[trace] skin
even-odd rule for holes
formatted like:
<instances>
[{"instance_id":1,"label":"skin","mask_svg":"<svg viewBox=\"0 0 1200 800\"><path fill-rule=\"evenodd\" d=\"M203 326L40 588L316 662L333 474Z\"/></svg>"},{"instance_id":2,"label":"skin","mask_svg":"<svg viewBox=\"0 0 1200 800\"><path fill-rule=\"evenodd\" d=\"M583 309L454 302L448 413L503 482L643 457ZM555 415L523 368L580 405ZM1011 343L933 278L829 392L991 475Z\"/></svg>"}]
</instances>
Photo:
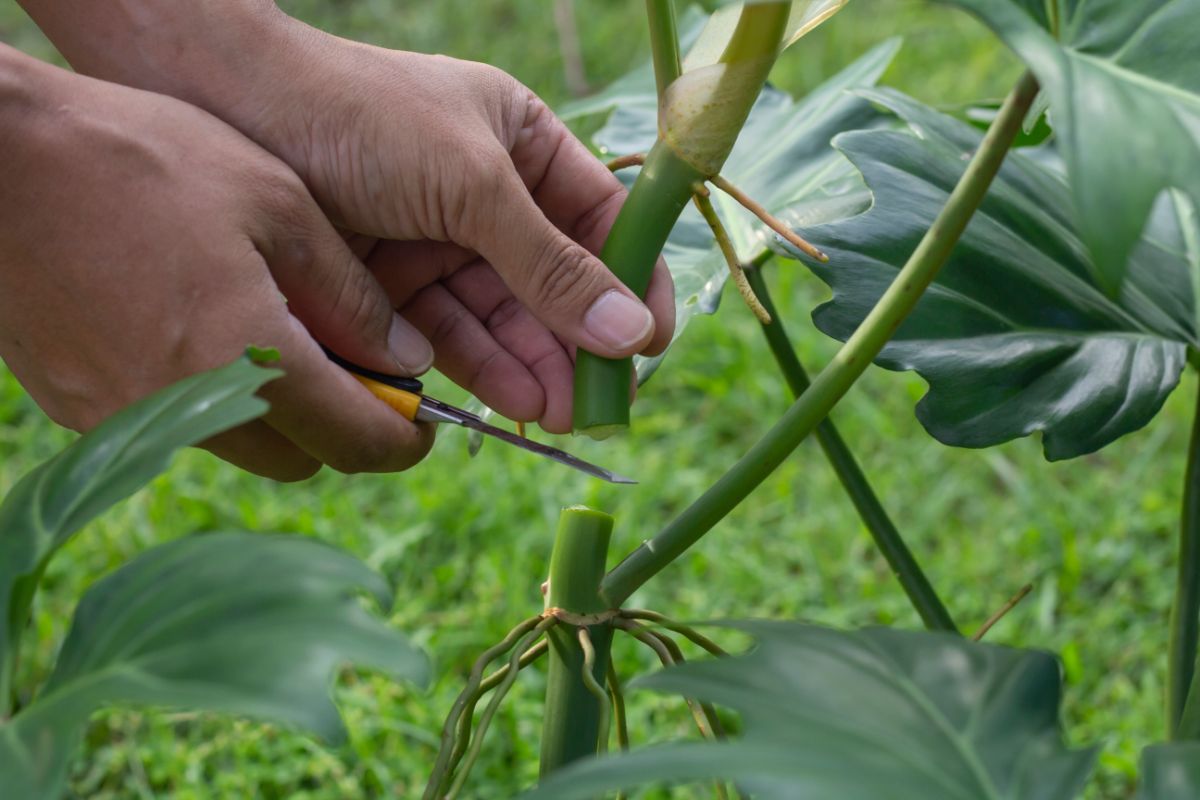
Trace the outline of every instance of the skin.
<instances>
[{"instance_id":1,"label":"skin","mask_svg":"<svg viewBox=\"0 0 1200 800\"><path fill-rule=\"evenodd\" d=\"M670 340L674 316L670 277L661 263L643 305L594 258L625 196L619 183L530 91L500 70L472 62L368 47L313 30L258 0L194 3L142 0L83 5L59 0L27 0L22 4L80 73L103 81L68 74L9 51L0 55L0 134L32 154L1 167L0 208L20 208L24 224L0 235L0 354L47 413L64 425L84 431L117 408L181 376L228 361L249 343L280 348L288 376L263 391L273 405L269 415L207 445L218 455L253 471L283 480L305 477L324 463L344 471L405 469L420 459L432 444L430 431L400 419L323 358L316 341L379 371L418 375L432 364L504 415L562 433L570 429L573 353L577 345L610 357L660 352ZM73 236L63 236L63 219L72 219Z\"/></svg>"}]
</instances>

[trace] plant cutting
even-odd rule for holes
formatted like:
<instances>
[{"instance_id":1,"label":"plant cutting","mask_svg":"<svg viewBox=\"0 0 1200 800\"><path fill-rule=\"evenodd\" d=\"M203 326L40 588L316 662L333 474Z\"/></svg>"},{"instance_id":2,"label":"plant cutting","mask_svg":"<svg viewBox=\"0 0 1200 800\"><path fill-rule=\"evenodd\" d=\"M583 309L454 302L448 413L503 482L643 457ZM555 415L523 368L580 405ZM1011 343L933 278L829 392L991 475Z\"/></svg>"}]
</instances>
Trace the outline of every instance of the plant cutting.
<instances>
[{"instance_id":1,"label":"plant cutting","mask_svg":"<svg viewBox=\"0 0 1200 800\"><path fill-rule=\"evenodd\" d=\"M828 414L873 362L890 370L916 370L930 385L916 416L939 442L978 448L1039 432L1047 459L1090 454L1150 421L1197 355L1197 112L1195 56L1182 32L1200 34L1200 2L1159 0L1142 6L1057 0L946 1L976 13L1027 65L984 129L876 84L898 45L884 41L801 101L763 84L781 47L837 11L844 2L725 4L700 27L665 2L647 0L653 64L566 114L621 108L594 137L615 170L641 169L601 255L633 290L641 292L660 249L676 275L680 319L712 310L727 278L754 314L795 402L713 485L622 559L609 556L613 531L636 522L583 505L563 509L549 559L542 601L477 657L443 723L423 795L427 800L475 796L478 765L500 709L524 670L546 665L537 798L624 796L652 783L691 782L718 798L862 797L1033 800L1084 796L1099 748L1065 742L1059 721L1064 675L1053 655L986 642L989 629L1028 589L972 630L905 540ZM354 560L299 541L229 534L192 538L155 548L101 581L84 598L54 674L33 700L7 667L5 696L15 698L0 757L0 773L19 776L33 797L55 797L73 741L66 735L36 761L22 760L46 730L74 731L88 711L107 702L191 704L301 724L331 736L338 726L319 686L339 659L390 668L414 680L423 676L420 656L360 606L354 592L364 589L386 608L387 588ZM835 630L791 620L684 622L636 604L638 589L681 559L812 434L818 441L868 531L927 630ZM1200 793L1200 707L1195 670L1200 612L1195 435L1188 451L1175 602L1162 642L1168 660L1163 742L1144 751L1138 797L1173 800ZM0 545L18 547L9 578L5 663L14 662L31 594L47 554L89 516L55 524L39 489L122 472L84 458L158 406L135 407L15 488L0 510ZM271 692L251 700L262 673L254 664L227 670L220 653L238 653L238 633L269 628L276 614L313 627L315 639L335 644L316 672L296 676L308 705ZM771 272L783 260L800 261L834 292L814 313L815 327L844 344L810 379L771 291ZM648 378L662 358L623 363L578 354L576 429L600 437L628 427L629 380ZM270 372L243 362L171 389L165 398L197 398L212 383L236 382L234 409L187 426L155 450L154 465L77 507L97 510L133 490L171 450L261 411L249 395ZM629 734L629 707L644 690L677 696L700 740L641 747ZM257 596L222 556L236 545L278 560L278 586ZM148 606L227 592L231 597L167 619L155 636L126 638ZM643 647L664 669L645 678L620 673L613 650ZM199 673L217 675L220 691L187 694L184 683ZM162 661L158 644L180 644L189 659ZM213 629L203 653L194 652L197 619ZM317 560L338 566L309 586ZM231 612L252 606L261 613L234 624ZM177 584L183 561L203 567ZM1151 146L1142 121L1158 126Z\"/></svg>"}]
</instances>

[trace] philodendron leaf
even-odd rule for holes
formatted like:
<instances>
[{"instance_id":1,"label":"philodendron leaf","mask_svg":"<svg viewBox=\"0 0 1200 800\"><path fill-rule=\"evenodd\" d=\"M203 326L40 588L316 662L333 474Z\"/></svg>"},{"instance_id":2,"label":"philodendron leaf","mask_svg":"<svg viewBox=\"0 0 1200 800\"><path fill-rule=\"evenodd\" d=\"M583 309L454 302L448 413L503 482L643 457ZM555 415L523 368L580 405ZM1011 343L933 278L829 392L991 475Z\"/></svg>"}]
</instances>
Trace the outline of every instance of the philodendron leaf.
<instances>
[{"instance_id":1,"label":"philodendron leaf","mask_svg":"<svg viewBox=\"0 0 1200 800\"><path fill-rule=\"evenodd\" d=\"M1178 382L1189 345L1197 345L1191 271L1196 257L1197 226L1186 197L1176 194L1161 198L1144 237L1134 248L1124 283L1116 298L1103 291L1072 216L1069 186L1050 154L1036 150L1011 151L987 196L938 277L876 361L888 369L918 371L931 389L917 406L918 417L930 433L947 444L982 448L1041 430L1046 458L1061 459L1091 452L1148 423ZM875 198L867 214L807 230L808 238L830 255L829 264L806 262L834 290L833 300L817 309L813 321L826 333L844 340L854 331L896 275L940 211L983 133L890 90L869 93L869 98L892 109L908 123L910 131L852 132L835 142L862 173Z\"/></svg>"},{"instance_id":2,"label":"philodendron leaf","mask_svg":"<svg viewBox=\"0 0 1200 800\"><path fill-rule=\"evenodd\" d=\"M46 561L80 527L160 474L176 451L262 414L268 405L253 394L259 387L283 373L257 366L244 356L229 365L184 379L120 411L74 442L71 446L23 477L0 503L0 670L4 670L28 614L29 604Z\"/></svg>"},{"instance_id":3,"label":"philodendron leaf","mask_svg":"<svg viewBox=\"0 0 1200 800\"><path fill-rule=\"evenodd\" d=\"M96 583L82 598L55 668L37 700L0 726L0 782L5 797L39 800L59 797L67 765L90 713L104 706L133 704L219 711L305 728L329 740L338 741L345 732L328 692L338 667L349 663L377 668L421 684L427 679L427 661L405 639L364 608L360 595L365 591L385 610L391 607L391 593L382 578L353 557L313 540L292 536L231 533L197 535L155 547Z\"/></svg>"},{"instance_id":4,"label":"philodendron leaf","mask_svg":"<svg viewBox=\"0 0 1200 800\"><path fill-rule=\"evenodd\" d=\"M732 624L755 638L755 646L745 655L687 664L666 670L639 682L650 689L713 702L740 712L744 734L725 744L675 744L582 763L555 773L529 799L588 799L608 790L651 782L721 778L732 781L760 800L828 800L832 798L886 798L890 800L1064 800L1076 796L1090 772L1094 755L1091 750L1070 750L1063 744L1058 722L1061 685L1059 664L1048 654L974 643L952 635L876 628L846 633L799 623L758 621Z\"/></svg>"},{"instance_id":5,"label":"philodendron leaf","mask_svg":"<svg viewBox=\"0 0 1200 800\"><path fill-rule=\"evenodd\" d=\"M790 225L801 227L853 214L870 200L853 168L829 143L838 132L886 123L886 117L852 91L873 86L898 50L899 40L881 43L800 101L768 86L759 97L721 174ZM706 224L694 209L688 208L677 223L663 251L676 285L676 339L680 336L693 315L714 313L729 270ZM621 155L648 151L657 137L654 82L651 71L639 72L640 96L627 83L621 93L622 103L593 139L604 154ZM763 223L718 191L712 195L741 259L748 261L764 250L774 237ZM635 359L640 383L645 381L663 360L663 356Z\"/></svg>"},{"instance_id":6,"label":"philodendron leaf","mask_svg":"<svg viewBox=\"0 0 1200 800\"><path fill-rule=\"evenodd\" d=\"M1070 199L1078 215L1081 237L1090 252L1099 283L1112 295L1121 286L1129 258L1142 232L1155 199L1168 187L1178 188L1200 205L1200 3L1195 0L1049 0L940 0L974 12L1031 67L1047 95L1070 181Z\"/></svg>"},{"instance_id":7,"label":"philodendron leaf","mask_svg":"<svg viewBox=\"0 0 1200 800\"><path fill-rule=\"evenodd\" d=\"M1194 800L1200 796L1200 742L1175 742L1147 747L1142 753L1140 783L1137 800Z\"/></svg>"}]
</instances>

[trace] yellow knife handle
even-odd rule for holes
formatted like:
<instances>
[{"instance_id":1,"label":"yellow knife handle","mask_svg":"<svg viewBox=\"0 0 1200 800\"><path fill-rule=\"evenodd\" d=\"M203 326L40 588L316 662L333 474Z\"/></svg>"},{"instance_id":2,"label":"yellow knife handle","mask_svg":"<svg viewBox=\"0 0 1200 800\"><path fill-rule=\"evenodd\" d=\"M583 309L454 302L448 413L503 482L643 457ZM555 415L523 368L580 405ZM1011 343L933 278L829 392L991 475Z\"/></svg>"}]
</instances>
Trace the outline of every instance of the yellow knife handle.
<instances>
[{"instance_id":1,"label":"yellow knife handle","mask_svg":"<svg viewBox=\"0 0 1200 800\"><path fill-rule=\"evenodd\" d=\"M350 373L373 394L407 419L411 421L415 421L422 399L421 395L395 388L363 376Z\"/></svg>"}]
</instances>

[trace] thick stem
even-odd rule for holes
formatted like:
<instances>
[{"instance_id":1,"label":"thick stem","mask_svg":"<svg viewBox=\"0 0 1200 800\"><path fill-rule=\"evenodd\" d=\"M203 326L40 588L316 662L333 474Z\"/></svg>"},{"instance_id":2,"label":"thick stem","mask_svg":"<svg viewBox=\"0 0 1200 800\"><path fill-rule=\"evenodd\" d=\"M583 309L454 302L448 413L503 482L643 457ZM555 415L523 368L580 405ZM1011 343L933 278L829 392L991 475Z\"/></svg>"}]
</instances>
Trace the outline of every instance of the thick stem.
<instances>
[{"instance_id":1,"label":"thick stem","mask_svg":"<svg viewBox=\"0 0 1200 800\"><path fill-rule=\"evenodd\" d=\"M667 145L661 137L650 153L604 244L600 256L609 269L640 297L644 297L656 262L670 232L696 186L709 177ZM719 123L706 129L701 149L706 153L705 169L716 175L736 139L774 61L786 23L790 3L760 3L746 6L721 60L732 65L726 73L740 75L736 88L720 93L724 99L704 113L716 115ZM605 359L580 350L575 367L573 430L602 439L629 426L631 359ZM750 71L734 69L737 62Z\"/></svg>"},{"instance_id":2,"label":"thick stem","mask_svg":"<svg viewBox=\"0 0 1200 800\"><path fill-rule=\"evenodd\" d=\"M1196 665L1198 639L1200 635L1200 393L1199 391L1187 459L1180 531L1176 589L1170 620L1170 643L1168 659L1167 706L1168 739L1184 738L1185 733L1180 725ZM1189 731L1190 736L1196 736L1200 731Z\"/></svg>"},{"instance_id":3,"label":"thick stem","mask_svg":"<svg viewBox=\"0 0 1200 800\"><path fill-rule=\"evenodd\" d=\"M704 494L649 542L643 544L607 575L600 590L611 606L619 606L642 584L682 554L736 506L776 468L809 435L870 364L912 309L944 263L983 199L1021 125L1024 116L1037 93L1037 81L1027 72L1007 99L939 215L901 271L866 318L833 359L779 421L760 441Z\"/></svg>"},{"instance_id":4,"label":"thick stem","mask_svg":"<svg viewBox=\"0 0 1200 800\"><path fill-rule=\"evenodd\" d=\"M681 75L681 65L677 27L673 0L646 0L646 9L649 26L653 62L658 98L661 102L667 86Z\"/></svg>"},{"instance_id":5,"label":"thick stem","mask_svg":"<svg viewBox=\"0 0 1200 800\"><path fill-rule=\"evenodd\" d=\"M541 752L540 773L543 777L566 764L598 752L601 716L599 703L581 677L584 666L584 655L572 626L563 623L547 631L550 647ZM585 507L575 506L563 510L556 536L550 567L548 605L575 614L595 614L607 609L597 592L604 570L613 521L611 516ZM593 676L598 682L604 680L612 633L611 626L604 624L589 627L589 635L595 652Z\"/></svg>"},{"instance_id":6,"label":"thick stem","mask_svg":"<svg viewBox=\"0 0 1200 800\"><path fill-rule=\"evenodd\" d=\"M888 563L914 608L928 629L958 632L957 626L889 517L853 455L831 420L826 418L816 426L816 436L821 447L876 545ZM809 388L810 381L792 346L759 267L745 269L747 280L772 321L761 326L769 346L793 394L798 398Z\"/></svg>"},{"instance_id":7,"label":"thick stem","mask_svg":"<svg viewBox=\"0 0 1200 800\"><path fill-rule=\"evenodd\" d=\"M657 259L673 226L692 195L693 186L704 178L660 141L648 154L643 167L613 226L600 254L601 259L617 277L639 296L644 296ZM630 359L608 359L580 350L577 357L574 381L574 429L596 438L603 438L628 426L632 367Z\"/></svg>"}]
</instances>

